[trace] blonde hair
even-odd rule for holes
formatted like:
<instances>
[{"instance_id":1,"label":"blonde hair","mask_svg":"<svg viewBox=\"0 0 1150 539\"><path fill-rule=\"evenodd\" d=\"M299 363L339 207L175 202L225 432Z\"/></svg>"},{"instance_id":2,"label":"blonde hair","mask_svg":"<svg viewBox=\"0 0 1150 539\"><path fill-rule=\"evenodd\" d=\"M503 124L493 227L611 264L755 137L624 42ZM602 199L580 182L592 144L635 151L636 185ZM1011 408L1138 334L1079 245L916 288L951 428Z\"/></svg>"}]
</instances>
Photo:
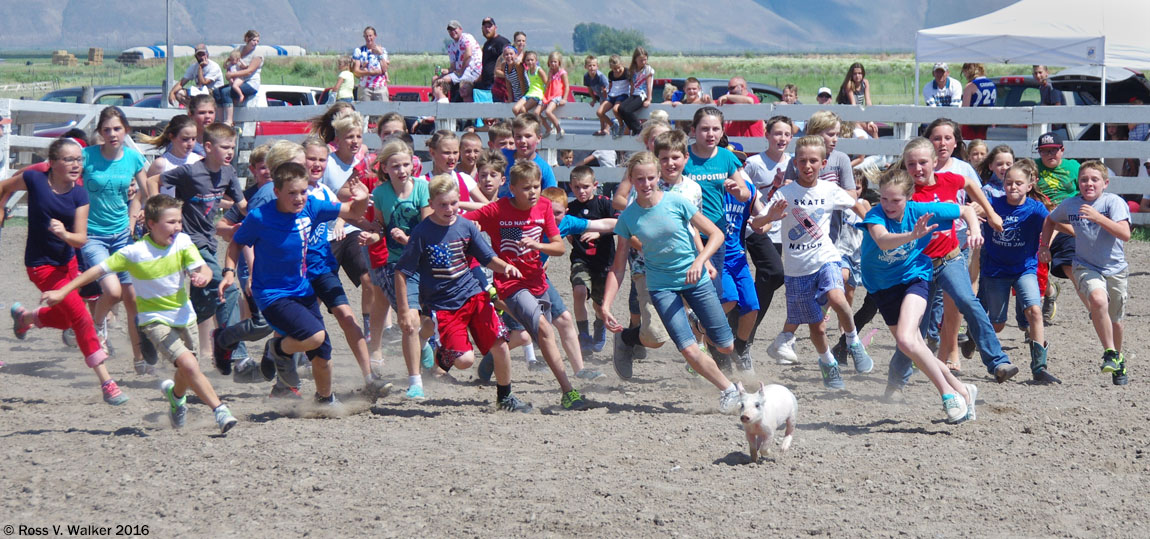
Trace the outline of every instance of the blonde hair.
<instances>
[{"instance_id":1,"label":"blonde hair","mask_svg":"<svg viewBox=\"0 0 1150 539\"><path fill-rule=\"evenodd\" d=\"M905 161L908 154L915 151L926 150L930 152L932 159L937 160L937 152L932 142L924 137L916 137L908 142L904 147L904 149L898 161L893 168L905 170Z\"/></svg>"},{"instance_id":2,"label":"blonde hair","mask_svg":"<svg viewBox=\"0 0 1150 539\"><path fill-rule=\"evenodd\" d=\"M880 189L884 189L889 186L900 190L903 194L909 198L914 190L914 181L908 172L903 169L896 168L892 168L883 174L879 182Z\"/></svg>"},{"instance_id":3,"label":"blonde hair","mask_svg":"<svg viewBox=\"0 0 1150 539\"><path fill-rule=\"evenodd\" d=\"M1094 170L1100 173L1104 181L1109 181L1109 173L1107 168L1101 161L1094 159L1081 163L1079 170L1079 178L1083 170Z\"/></svg>"},{"instance_id":4,"label":"blonde hair","mask_svg":"<svg viewBox=\"0 0 1150 539\"><path fill-rule=\"evenodd\" d=\"M655 119L645 122L639 134L639 138L643 145L647 147L653 136L653 132L659 128L663 128L669 131L673 129L667 120L653 120Z\"/></svg>"},{"instance_id":5,"label":"blonde hair","mask_svg":"<svg viewBox=\"0 0 1150 539\"><path fill-rule=\"evenodd\" d=\"M626 177L629 178L632 176L634 170L637 166L648 165L653 165L658 166L658 161L654 153L646 151L642 151L633 155L628 161L626 167Z\"/></svg>"},{"instance_id":6,"label":"blonde hair","mask_svg":"<svg viewBox=\"0 0 1150 539\"><path fill-rule=\"evenodd\" d=\"M265 143L253 149L249 155L249 159L248 160L250 165L254 165L264 163L267 157L267 155L272 145Z\"/></svg>"},{"instance_id":7,"label":"blonde hair","mask_svg":"<svg viewBox=\"0 0 1150 539\"><path fill-rule=\"evenodd\" d=\"M962 75L969 80L980 77L985 76L985 66L981 63L964 63L961 70Z\"/></svg>"},{"instance_id":8,"label":"blonde hair","mask_svg":"<svg viewBox=\"0 0 1150 539\"><path fill-rule=\"evenodd\" d=\"M394 139L387 142L380 150L376 162L376 170L378 177L383 178L390 179L386 172L386 164L391 158L398 154L405 155L410 158L413 154L412 150L404 140Z\"/></svg>"},{"instance_id":9,"label":"blonde hair","mask_svg":"<svg viewBox=\"0 0 1150 539\"><path fill-rule=\"evenodd\" d=\"M353 109L349 109L336 115L331 124L337 138L342 137L354 129L359 129L362 134L364 123L364 117Z\"/></svg>"},{"instance_id":10,"label":"blonde hair","mask_svg":"<svg viewBox=\"0 0 1150 539\"><path fill-rule=\"evenodd\" d=\"M532 179L541 180L541 169L532 161L520 161L512 165L508 174L509 185L516 185L523 180Z\"/></svg>"},{"instance_id":11,"label":"blonde hair","mask_svg":"<svg viewBox=\"0 0 1150 539\"><path fill-rule=\"evenodd\" d=\"M440 174L435 176L429 181L428 192L430 198L433 199L438 196L454 192L458 192L459 189L458 182L454 176L450 174Z\"/></svg>"},{"instance_id":12,"label":"blonde hair","mask_svg":"<svg viewBox=\"0 0 1150 539\"><path fill-rule=\"evenodd\" d=\"M564 61L564 57L561 52L556 50L551 52L548 56L548 63L553 60L558 59L559 63L559 69L563 69Z\"/></svg>"},{"instance_id":13,"label":"blonde hair","mask_svg":"<svg viewBox=\"0 0 1150 539\"><path fill-rule=\"evenodd\" d=\"M330 148L326 142L321 138L317 136L310 135L303 141L301 145L305 151L310 147L323 148L326 152L330 153Z\"/></svg>"},{"instance_id":14,"label":"blonde hair","mask_svg":"<svg viewBox=\"0 0 1150 539\"><path fill-rule=\"evenodd\" d=\"M833 129L836 124L841 124L841 118L833 112L825 110L820 110L811 115L805 127L805 133L817 135L829 129Z\"/></svg>"},{"instance_id":15,"label":"blonde hair","mask_svg":"<svg viewBox=\"0 0 1150 539\"><path fill-rule=\"evenodd\" d=\"M274 171L282 164L293 161L297 156L301 156L305 153L303 146L295 142L284 140L278 140L270 146L266 153L264 161L269 170Z\"/></svg>"},{"instance_id":16,"label":"blonde hair","mask_svg":"<svg viewBox=\"0 0 1150 539\"><path fill-rule=\"evenodd\" d=\"M801 148L816 147L822 150L822 156L825 160L828 154L825 140L820 135L806 135L797 140L795 144L795 155L797 156L798 152Z\"/></svg>"},{"instance_id":17,"label":"blonde hair","mask_svg":"<svg viewBox=\"0 0 1150 539\"><path fill-rule=\"evenodd\" d=\"M337 66L340 70L344 70L352 65L352 59L347 56L340 56L337 61Z\"/></svg>"},{"instance_id":18,"label":"blonde hair","mask_svg":"<svg viewBox=\"0 0 1150 539\"><path fill-rule=\"evenodd\" d=\"M454 140L459 141L458 136L453 131L445 130L438 130L426 142L426 147L430 150L438 151L442 143L446 141Z\"/></svg>"}]
</instances>

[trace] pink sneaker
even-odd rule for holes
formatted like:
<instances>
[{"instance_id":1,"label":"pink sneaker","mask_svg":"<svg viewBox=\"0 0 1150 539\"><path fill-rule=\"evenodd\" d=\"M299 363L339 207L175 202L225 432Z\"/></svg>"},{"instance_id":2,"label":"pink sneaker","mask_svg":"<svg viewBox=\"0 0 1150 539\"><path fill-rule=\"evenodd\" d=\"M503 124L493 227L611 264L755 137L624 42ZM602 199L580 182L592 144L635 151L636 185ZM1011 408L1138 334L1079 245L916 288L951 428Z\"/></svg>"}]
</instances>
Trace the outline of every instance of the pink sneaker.
<instances>
[{"instance_id":1,"label":"pink sneaker","mask_svg":"<svg viewBox=\"0 0 1150 539\"><path fill-rule=\"evenodd\" d=\"M114 406L122 405L128 401L128 396L121 392L114 380L109 380L102 385L103 397L105 402Z\"/></svg>"},{"instance_id":2,"label":"pink sneaker","mask_svg":"<svg viewBox=\"0 0 1150 539\"><path fill-rule=\"evenodd\" d=\"M31 323L23 323L23 318L26 313L25 308L18 302L16 302L11 306L10 313L14 323L13 328L14 334L18 339L23 340L25 339L28 332L32 325Z\"/></svg>"}]
</instances>

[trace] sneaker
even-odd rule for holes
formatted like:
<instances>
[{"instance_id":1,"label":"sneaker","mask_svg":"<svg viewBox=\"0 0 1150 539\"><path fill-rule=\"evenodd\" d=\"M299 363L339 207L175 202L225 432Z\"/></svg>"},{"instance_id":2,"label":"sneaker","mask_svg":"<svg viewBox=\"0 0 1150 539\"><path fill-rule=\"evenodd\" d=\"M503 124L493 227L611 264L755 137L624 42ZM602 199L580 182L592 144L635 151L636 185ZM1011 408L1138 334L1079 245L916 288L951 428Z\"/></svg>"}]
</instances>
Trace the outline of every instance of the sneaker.
<instances>
[{"instance_id":1,"label":"sneaker","mask_svg":"<svg viewBox=\"0 0 1150 539\"><path fill-rule=\"evenodd\" d=\"M832 357L837 361L841 363L847 363L849 362L847 346L845 335L841 335L840 338L836 344L831 350Z\"/></svg>"},{"instance_id":2,"label":"sneaker","mask_svg":"<svg viewBox=\"0 0 1150 539\"><path fill-rule=\"evenodd\" d=\"M819 362L819 367L822 375L824 387L829 389L840 390L844 389L845 385L841 375L838 362L828 365Z\"/></svg>"},{"instance_id":3,"label":"sneaker","mask_svg":"<svg viewBox=\"0 0 1150 539\"><path fill-rule=\"evenodd\" d=\"M732 388L721 392L719 399L719 413L728 415L734 413L738 408L741 400L740 395L737 389Z\"/></svg>"},{"instance_id":4,"label":"sneaker","mask_svg":"<svg viewBox=\"0 0 1150 539\"><path fill-rule=\"evenodd\" d=\"M633 351L635 347L625 344L620 333L615 333L614 338L613 365L616 373L621 379L626 380L631 379L633 372Z\"/></svg>"},{"instance_id":5,"label":"sneaker","mask_svg":"<svg viewBox=\"0 0 1150 539\"><path fill-rule=\"evenodd\" d=\"M14 335L20 340L24 340L32 324L23 324L22 320L27 311L23 307L20 302L16 302L11 306L10 313L14 323L13 328Z\"/></svg>"},{"instance_id":6,"label":"sneaker","mask_svg":"<svg viewBox=\"0 0 1150 539\"><path fill-rule=\"evenodd\" d=\"M584 369L576 373L575 377L583 380L592 381L601 378L605 377L606 375L599 371L587 368Z\"/></svg>"},{"instance_id":7,"label":"sneaker","mask_svg":"<svg viewBox=\"0 0 1150 539\"><path fill-rule=\"evenodd\" d=\"M529 372L539 372L549 370L549 367L545 361L537 361L528 361L528 368Z\"/></svg>"},{"instance_id":8,"label":"sneaker","mask_svg":"<svg viewBox=\"0 0 1150 539\"><path fill-rule=\"evenodd\" d=\"M857 341L847 348L855 369L857 373L864 374L871 372L873 370L874 362L865 349L861 341Z\"/></svg>"},{"instance_id":9,"label":"sneaker","mask_svg":"<svg viewBox=\"0 0 1150 539\"><path fill-rule=\"evenodd\" d=\"M214 412L216 422L220 430L220 434L225 434L239 422L231 413L227 406L221 404Z\"/></svg>"},{"instance_id":10,"label":"sneaker","mask_svg":"<svg viewBox=\"0 0 1150 539\"><path fill-rule=\"evenodd\" d=\"M1048 288L1052 287L1052 291L1043 298L1042 309L1043 319L1045 324L1050 324L1056 315L1057 309L1056 301L1060 294L1061 289L1060 284L1051 279L1048 284Z\"/></svg>"},{"instance_id":11,"label":"sneaker","mask_svg":"<svg viewBox=\"0 0 1150 539\"><path fill-rule=\"evenodd\" d=\"M748 344L744 349L742 353L735 355L737 367L742 373L749 374L754 374L755 370L754 369L753 361L750 355L750 345Z\"/></svg>"},{"instance_id":12,"label":"sneaker","mask_svg":"<svg viewBox=\"0 0 1150 539\"><path fill-rule=\"evenodd\" d=\"M965 401L958 394L947 394L942 396L943 407L946 414L946 422L950 424L955 424L963 422L967 417L967 407Z\"/></svg>"},{"instance_id":13,"label":"sneaker","mask_svg":"<svg viewBox=\"0 0 1150 539\"><path fill-rule=\"evenodd\" d=\"M1109 349L1103 353L1102 361L1101 372L1106 373L1111 373L1116 372L1122 369L1121 361L1119 353L1115 350Z\"/></svg>"},{"instance_id":14,"label":"sneaker","mask_svg":"<svg viewBox=\"0 0 1150 539\"><path fill-rule=\"evenodd\" d=\"M314 403L327 406L336 406L342 403L337 399L336 395L334 391L327 397L320 396L317 392L314 396Z\"/></svg>"},{"instance_id":15,"label":"sneaker","mask_svg":"<svg viewBox=\"0 0 1150 539\"><path fill-rule=\"evenodd\" d=\"M61 337L63 344L68 347L74 348L78 347L78 341L76 337L73 329L69 328L63 331Z\"/></svg>"},{"instance_id":16,"label":"sneaker","mask_svg":"<svg viewBox=\"0 0 1150 539\"><path fill-rule=\"evenodd\" d=\"M219 336L222 329L218 328L211 331L211 338L213 346L212 354L214 363L217 370L223 375L229 375L232 371L232 349L220 345ZM274 339L269 341L265 347L264 358L268 357L271 350L271 344Z\"/></svg>"},{"instance_id":17,"label":"sneaker","mask_svg":"<svg viewBox=\"0 0 1150 539\"><path fill-rule=\"evenodd\" d=\"M273 398L302 399L302 396L297 388L277 383L272 388L269 394L269 398Z\"/></svg>"},{"instance_id":18,"label":"sneaker","mask_svg":"<svg viewBox=\"0 0 1150 539\"><path fill-rule=\"evenodd\" d=\"M767 352L769 356L775 359L777 364L782 365L792 365L798 362L798 358L794 350L794 337L787 338L784 333L779 333L767 348Z\"/></svg>"},{"instance_id":19,"label":"sneaker","mask_svg":"<svg viewBox=\"0 0 1150 539\"><path fill-rule=\"evenodd\" d=\"M967 403L967 414L965 420L968 421L972 421L976 420L976 404L978 393L978 388L973 384L964 384L968 394L971 397Z\"/></svg>"},{"instance_id":20,"label":"sneaker","mask_svg":"<svg viewBox=\"0 0 1150 539\"><path fill-rule=\"evenodd\" d=\"M1121 363L1121 369L1112 373L1112 379L1113 385L1122 386L1128 384L1128 379L1127 372L1125 367L1125 363L1123 360Z\"/></svg>"},{"instance_id":21,"label":"sneaker","mask_svg":"<svg viewBox=\"0 0 1150 539\"><path fill-rule=\"evenodd\" d=\"M422 369L427 370L434 368L435 364L434 358L435 354L433 349L430 343L425 343L421 350L421 365Z\"/></svg>"},{"instance_id":22,"label":"sneaker","mask_svg":"<svg viewBox=\"0 0 1150 539\"><path fill-rule=\"evenodd\" d=\"M1018 367L1010 363L999 364L995 369L994 374L997 383L1003 383L1016 375L1019 371Z\"/></svg>"},{"instance_id":23,"label":"sneaker","mask_svg":"<svg viewBox=\"0 0 1150 539\"><path fill-rule=\"evenodd\" d=\"M441 349L436 351L435 356L435 363L438 368L445 372L449 372L454 365L455 359L451 354L445 353L445 351Z\"/></svg>"},{"instance_id":24,"label":"sneaker","mask_svg":"<svg viewBox=\"0 0 1150 539\"><path fill-rule=\"evenodd\" d=\"M426 397L422 385L414 385L410 386L405 395L407 399L416 400L424 400Z\"/></svg>"},{"instance_id":25,"label":"sneaker","mask_svg":"<svg viewBox=\"0 0 1150 539\"><path fill-rule=\"evenodd\" d=\"M576 389L572 389L571 391L564 393L561 399L561 406L567 410L584 410L588 407L587 403L580 393Z\"/></svg>"},{"instance_id":26,"label":"sneaker","mask_svg":"<svg viewBox=\"0 0 1150 539\"><path fill-rule=\"evenodd\" d=\"M393 384L385 382L384 380L378 378L373 375L371 379L365 382L365 391L376 398L383 398L389 395L393 388Z\"/></svg>"},{"instance_id":27,"label":"sneaker","mask_svg":"<svg viewBox=\"0 0 1150 539\"><path fill-rule=\"evenodd\" d=\"M598 319L593 322L593 331L594 333L592 345L592 350L595 352L601 352L605 347L607 338L606 337L606 328L604 323Z\"/></svg>"},{"instance_id":28,"label":"sneaker","mask_svg":"<svg viewBox=\"0 0 1150 539\"><path fill-rule=\"evenodd\" d=\"M971 359L976 349L977 344L967 331L959 334L958 342L961 354L966 359Z\"/></svg>"},{"instance_id":29,"label":"sneaker","mask_svg":"<svg viewBox=\"0 0 1150 539\"><path fill-rule=\"evenodd\" d=\"M241 358L236 360L232 371L232 375L234 383L261 383L272 380L264 376L261 366L250 358Z\"/></svg>"},{"instance_id":30,"label":"sneaker","mask_svg":"<svg viewBox=\"0 0 1150 539\"><path fill-rule=\"evenodd\" d=\"M580 332L578 336L578 339L581 352L584 358L589 357L593 352L592 347L593 341L591 335Z\"/></svg>"},{"instance_id":31,"label":"sneaker","mask_svg":"<svg viewBox=\"0 0 1150 539\"><path fill-rule=\"evenodd\" d=\"M513 394L509 394L498 402L498 408L505 411L514 412L530 413L533 411L533 407L529 404L522 401Z\"/></svg>"},{"instance_id":32,"label":"sneaker","mask_svg":"<svg viewBox=\"0 0 1150 539\"><path fill-rule=\"evenodd\" d=\"M384 371L385 363L383 359L370 359L370 370L371 374L377 378L382 378Z\"/></svg>"},{"instance_id":33,"label":"sneaker","mask_svg":"<svg viewBox=\"0 0 1150 539\"><path fill-rule=\"evenodd\" d=\"M490 382L494 372L494 367L493 356L489 353L483 356L477 367L477 377L484 382Z\"/></svg>"},{"instance_id":34,"label":"sneaker","mask_svg":"<svg viewBox=\"0 0 1150 539\"><path fill-rule=\"evenodd\" d=\"M187 408L186 401L186 395L177 399L174 395L174 381L169 379L162 382L160 388L170 406L169 415L170 423L173 428L183 428L186 423Z\"/></svg>"},{"instance_id":35,"label":"sneaker","mask_svg":"<svg viewBox=\"0 0 1150 539\"><path fill-rule=\"evenodd\" d=\"M137 375L154 375L155 371L154 366L142 359L138 359L133 361L133 366L135 371Z\"/></svg>"},{"instance_id":36,"label":"sneaker","mask_svg":"<svg viewBox=\"0 0 1150 539\"><path fill-rule=\"evenodd\" d=\"M125 403L129 400L128 396L121 391L114 380L109 380L102 385L103 399L106 403L115 406L121 405Z\"/></svg>"}]
</instances>

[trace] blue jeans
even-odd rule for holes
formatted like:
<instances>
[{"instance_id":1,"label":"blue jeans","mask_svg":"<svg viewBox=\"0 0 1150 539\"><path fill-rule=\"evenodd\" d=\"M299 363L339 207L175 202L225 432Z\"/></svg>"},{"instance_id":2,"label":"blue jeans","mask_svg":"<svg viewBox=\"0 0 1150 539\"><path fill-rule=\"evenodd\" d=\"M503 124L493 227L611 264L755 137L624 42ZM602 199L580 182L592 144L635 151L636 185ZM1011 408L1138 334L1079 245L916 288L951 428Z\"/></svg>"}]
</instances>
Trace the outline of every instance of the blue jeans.
<instances>
[{"instance_id":1,"label":"blue jeans","mask_svg":"<svg viewBox=\"0 0 1150 539\"><path fill-rule=\"evenodd\" d=\"M217 104L224 107L229 107L233 106L233 101L239 98L239 95L235 93L229 84L226 84L213 90L213 97ZM247 103L249 98L257 93L258 89L251 86L249 82L244 82L241 86L241 90L245 100L244 102Z\"/></svg>"},{"instance_id":2,"label":"blue jeans","mask_svg":"<svg viewBox=\"0 0 1150 539\"><path fill-rule=\"evenodd\" d=\"M125 228L122 232L108 236L96 235L89 233L85 245L81 247L79 255L83 262L82 266L87 269L98 265L117 251L131 243L129 230ZM133 284L129 273L125 271L116 274L120 283L127 285ZM107 274L101 278L106 278Z\"/></svg>"},{"instance_id":3,"label":"blue jeans","mask_svg":"<svg viewBox=\"0 0 1150 539\"><path fill-rule=\"evenodd\" d=\"M1003 351L985 310L975 295L971 286L969 272L963 256L946 261L934 269L931 291L932 298L944 292L951 297L966 321L972 338L975 342L983 363L991 375L999 365L1011 363ZM888 374L888 386L904 387L912 373L912 360L896 348L889 367ZM922 328L924 335L930 322L930 316L924 316Z\"/></svg>"},{"instance_id":4,"label":"blue jeans","mask_svg":"<svg viewBox=\"0 0 1150 539\"><path fill-rule=\"evenodd\" d=\"M1016 277L992 277L982 276L978 296L980 300L986 308L992 323L997 324L1003 324L1007 320L1012 288L1016 292L1015 309L1016 319L1021 327L1026 327L1027 321L1024 312L1026 308L1042 304L1042 296L1035 273L1027 273Z\"/></svg>"},{"instance_id":5,"label":"blue jeans","mask_svg":"<svg viewBox=\"0 0 1150 539\"><path fill-rule=\"evenodd\" d=\"M680 351L697 343L689 323L684 301L688 304L698 317L708 337L719 347L725 347L733 344L734 338L725 314L712 286L708 283L696 283L696 285L684 290L649 290L652 305L660 317L672 340Z\"/></svg>"},{"instance_id":6,"label":"blue jeans","mask_svg":"<svg viewBox=\"0 0 1150 539\"><path fill-rule=\"evenodd\" d=\"M212 272L212 279L206 287L189 287L189 297L199 322L203 322L215 317L219 328L224 329L241 322L239 304L239 288L234 284L225 291L223 302L219 301L218 287L222 279L221 270L214 252L205 248L198 248L199 252L205 263ZM248 357L245 343L239 342L234 349L233 358L240 359Z\"/></svg>"}]
</instances>

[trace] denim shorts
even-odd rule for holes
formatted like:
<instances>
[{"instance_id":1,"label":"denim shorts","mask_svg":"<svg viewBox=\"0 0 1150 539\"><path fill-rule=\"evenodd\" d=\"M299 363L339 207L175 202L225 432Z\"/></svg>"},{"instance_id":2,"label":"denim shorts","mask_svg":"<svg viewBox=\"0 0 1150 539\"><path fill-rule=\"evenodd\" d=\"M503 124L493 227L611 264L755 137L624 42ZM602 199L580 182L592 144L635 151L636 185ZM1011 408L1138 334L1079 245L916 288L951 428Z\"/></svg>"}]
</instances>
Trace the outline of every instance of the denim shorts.
<instances>
[{"instance_id":1,"label":"denim shorts","mask_svg":"<svg viewBox=\"0 0 1150 539\"><path fill-rule=\"evenodd\" d=\"M1042 304L1042 295L1039 289L1036 273L1027 273L1017 277L990 277L983 275L980 280L978 296L990 319L993 324L1002 324L1006 322L1008 315L1008 307L1012 288L1017 296L1016 302L1021 310Z\"/></svg>"},{"instance_id":2,"label":"denim shorts","mask_svg":"<svg viewBox=\"0 0 1150 539\"><path fill-rule=\"evenodd\" d=\"M397 265L396 263L389 263L381 268L372 268L372 276L378 278L377 283L385 292L393 308L397 305L395 297L395 276ZM421 305L419 295L419 273L412 275L405 275L406 279L408 308L411 309L419 310Z\"/></svg>"},{"instance_id":3,"label":"denim shorts","mask_svg":"<svg viewBox=\"0 0 1150 539\"><path fill-rule=\"evenodd\" d=\"M847 256L842 256L842 266L849 271L845 284L855 288L862 286L861 271L861 265L856 252L856 257L852 258Z\"/></svg>"},{"instance_id":4,"label":"denim shorts","mask_svg":"<svg viewBox=\"0 0 1150 539\"><path fill-rule=\"evenodd\" d=\"M89 234L86 243L80 250L85 266L89 268L97 266L114 253L130 244L130 231L126 229L120 233L108 236L102 236ZM117 272L117 276L121 284L129 285L133 283L128 272Z\"/></svg>"},{"instance_id":5,"label":"denim shorts","mask_svg":"<svg viewBox=\"0 0 1150 539\"><path fill-rule=\"evenodd\" d=\"M677 349L681 351L697 343L689 322L684 302L689 305L699 319L708 338L720 347L733 345L734 339L729 323L712 285L701 280L693 287L682 290L649 290L652 305L661 319L666 330Z\"/></svg>"}]
</instances>

